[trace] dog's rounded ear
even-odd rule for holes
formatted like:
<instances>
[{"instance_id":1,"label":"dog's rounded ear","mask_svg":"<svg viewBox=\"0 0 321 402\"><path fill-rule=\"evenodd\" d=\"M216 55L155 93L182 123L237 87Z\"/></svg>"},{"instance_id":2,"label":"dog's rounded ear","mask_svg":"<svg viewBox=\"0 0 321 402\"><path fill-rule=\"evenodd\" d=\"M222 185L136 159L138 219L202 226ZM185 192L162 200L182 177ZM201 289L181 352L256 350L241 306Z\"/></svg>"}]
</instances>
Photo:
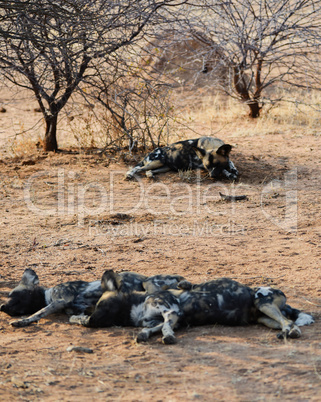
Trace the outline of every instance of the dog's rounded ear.
<instances>
[{"instance_id":1,"label":"dog's rounded ear","mask_svg":"<svg viewBox=\"0 0 321 402\"><path fill-rule=\"evenodd\" d=\"M32 287L39 284L39 280L38 276L34 270L30 268L26 268L24 272L22 278L20 282L20 285L22 285L26 287Z\"/></svg>"},{"instance_id":2,"label":"dog's rounded ear","mask_svg":"<svg viewBox=\"0 0 321 402\"><path fill-rule=\"evenodd\" d=\"M118 290L119 286L117 279L118 279L118 274L117 274L112 270L106 270L103 275L101 281L101 286L103 291L111 291Z\"/></svg>"},{"instance_id":3,"label":"dog's rounded ear","mask_svg":"<svg viewBox=\"0 0 321 402\"><path fill-rule=\"evenodd\" d=\"M114 290L120 291L121 288L123 283L123 276L118 273L117 273L112 270L106 270L103 275L101 281L101 286L103 291L116 291Z\"/></svg>"},{"instance_id":4,"label":"dog's rounded ear","mask_svg":"<svg viewBox=\"0 0 321 402\"><path fill-rule=\"evenodd\" d=\"M146 292L150 294L155 292L159 290L160 290L158 286L155 286L154 282L149 279L148 279L142 283L142 285L145 291Z\"/></svg>"},{"instance_id":5,"label":"dog's rounded ear","mask_svg":"<svg viewBox=\"0 0 321 402\"><path fill-rule=\"evenodd\" d=\"M193 147L193 149L198 157L201 159L206 155L206 150L203 149L198 147Z\"/></svg>"},{"instance_id":6,"label":"dog's rounded ear","mask_svg":"<svg viewBox=\"0 0 321 402\"><path fill-rule=\"evenodd\" d=\"M225 144L218 148L219 149L215 152L219 155L228 157L232 149L232 146L228 144Z\"/></svg>"}]
</instances>

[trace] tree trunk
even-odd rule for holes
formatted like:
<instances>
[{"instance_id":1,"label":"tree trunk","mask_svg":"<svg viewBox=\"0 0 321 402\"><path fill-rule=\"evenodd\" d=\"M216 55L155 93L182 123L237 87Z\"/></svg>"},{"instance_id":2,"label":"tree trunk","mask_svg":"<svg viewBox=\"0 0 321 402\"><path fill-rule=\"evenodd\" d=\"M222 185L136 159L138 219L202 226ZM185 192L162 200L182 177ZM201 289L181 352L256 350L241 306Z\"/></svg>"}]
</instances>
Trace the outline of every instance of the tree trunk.
<instances>
[{"instance_id":1,"label":"tree trunk","mask_svg":"<svg viewBox=\"0 0 321 402\"><path fill-rule=\"evenodd\" d=\"M56 152L58 149L56 133L57 135L57 121L58 115L56 114L54 115L47 116L45 117L46 127L46 131L44 139L44 143L43 145L44 151L49 152L51 151Z\"/></svg>"},{"instance_id":2,"label":"tree trunk","mask_svg":"<svg viewBox=\"0 0 321 402\"><path fill-rule=\"evenodd\" d=\"M251 98L247 82L246 77L242 69L235 65L234 70L234 86L236 91L239 95L242 101L248 105L250 109L249 117L256 118L260 116L260 112L261 108L257 99L255 98L259 98L259 94L261 93L260 80L260 75L258 72L257 77L256 83L257 87L255 95L256 96Z\"/></svg>"},{"instance_id":3,"label":"tree trunk","mask_svg":"<svg viewBox=\"0 0 321 402\"><path fill-rule=\"evenodd\" d=\"M258 102L254 100L249 102L248 103L248 104L250 108L250 112L249 116L252 118L258 118L260 116L260 112L261 108Z\"/></svg>"}]
</instances>

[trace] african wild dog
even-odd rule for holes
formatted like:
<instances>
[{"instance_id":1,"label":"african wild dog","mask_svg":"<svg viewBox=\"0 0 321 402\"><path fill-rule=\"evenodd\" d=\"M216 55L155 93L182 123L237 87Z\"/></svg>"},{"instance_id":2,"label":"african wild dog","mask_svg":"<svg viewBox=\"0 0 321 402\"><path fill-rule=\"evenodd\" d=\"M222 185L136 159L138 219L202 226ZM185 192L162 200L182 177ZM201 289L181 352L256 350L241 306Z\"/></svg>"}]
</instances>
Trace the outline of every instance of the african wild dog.
<instances>
[{"instance_id":1,"label":"african wild dog","mask_svg":"<svg viewBox=\"0 0 321 402\"><path fill-rule=\"evenodd\" d=\"M107 288L102 289L100 279L92 282L78 281L73 281L59 284L51 288L45 288L39 285L39 279L34 270L27 268L24 272L22 278L17 287L12 290L9 295L8 301L0 306L0 310L11 316L18 316L31 315L27 318L21 319L11 322L11 326L20 327L27 326L36 321L51 314L64 311L69 314L81 314L93 308L103 293Z\"/></svg>"},{"instance_id":2,"label":"african wild dog","mask_svg":"<svg viewBox=\"0 0 321 402\"><path fill-rule=\"evenodd\" d=\"M172 170L177 171L181 170L184 171L191 169L206 169L211 177L216 179L225 178L232 180L236 180L238 176L238 172L233 163L229 158L232 146L217 138L209 137L199 137L201 138L182 141L166 146L157 148L149 154L138 164L126 173L126 178L131 179L138 173L145 171L148 177L153 177L153 174L165 172Z\"/></svg>"},{"instance_id":3,"label":"african wild dog","mask_svg":"<svg viewBox=\"0 0 321 402\"><path fill-rule=\"evenodd\" d=\"M103 275L101 280L91 282L79 281L74 281L62 283L50 288L46 288L39 286L39 279L34 270L27 268L24 272L21 280L17 287L12 290L9 295L8 301L0 306L0 310L11 316L19 316L30 315L29 317L13 321L10 324L16 327L22 327L27 326L51 314L58 312L65 312L68 314L76 314L91 313L102 294L109 291L116 290L120 292L139 291L153 291L160 289L176 288L177 284L184 278L177 275L158 275L151 277L131 272L126 272L116 273L111 270L107 270Z\"/></svg>"},{"instance_id":4,"label":"african wild dog","mask_svg":"<svg viewBox=\"0 0 321 402\"><path fill-rule=\"evenodd\" d=\"M143 289L133 289L123 285L123 281L112 271L106 271L102 278L102 283L106 284L101 286L108 289L99 300L92 315L90 316L81 314L70 317L70 322L84 325L92 327L128 326L134 325L136 327L135 318L131 318L137 306L138 310L144 302L149 292L165 291L169 289L178 289L177 285L185 279L181 276L177 275L156 275L145 279L142 283Z\"/></svg>"},{"instance_id":5,"label":"african wild dog","mask_svg":"<svg viewBox=\"0 0 321 402\"><path fill-rule=\"evenodd\" d=\"M301 332L298 326L307 325L314 322L313 317L293 308L286 304L286 297L282 291L268 287L250 288L228 278L224 278L193 286L190 282L184 281L178 284L179 290L156 291L152 294L140 292L105 292L97 304L95 310L91 316L71 316L70 323L81 324L90 327L131 326L143 327L136 338L138 342L146 341L152 334L161 331L163 335L163 343L168 344L175 343L174 329L178 326L220 324L233 326L260 323L270 328L282 330L278 338L297 338L301 336Z\"/></svg>"},{"instance_id":6,"label":"african wild dog","mask_svg":"<svg viewBox=\"0 0 321 402\"><path fill-rule=\"evenodd\" d=\"M112 270L108 270L103 273L102 280L101 279L103 291L117 291L123 293L128 293L134 291L140 291L150 293L160 290L174 289L178 289L178 284L185 280L183 276L177 275L168 275L160 274L149 277L137 274L137 278L139 278L136 282L136 286L133 286L133 277L124 272L118 273Z\"/></svg>"}]
</instances>

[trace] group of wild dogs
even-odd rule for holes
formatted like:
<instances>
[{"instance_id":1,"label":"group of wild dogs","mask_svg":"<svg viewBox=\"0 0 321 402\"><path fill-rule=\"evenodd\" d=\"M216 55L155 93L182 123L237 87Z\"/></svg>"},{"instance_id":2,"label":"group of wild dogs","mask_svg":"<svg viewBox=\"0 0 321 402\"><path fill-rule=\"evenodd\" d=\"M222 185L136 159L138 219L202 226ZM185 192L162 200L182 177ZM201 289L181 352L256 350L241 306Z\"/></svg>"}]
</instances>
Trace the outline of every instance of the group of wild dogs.
<instances>
[{"instance_id":1,"label":"group of wild dogs","mask_svg":"<svg viewBox=\"0 0 321 402\"><path fill-rule=\"evenodd\" d=\"M297 338L301 336L300 326L314 323L313 317L289 306L282 291L268 287L251 288L228 278L213 280L199 284L192 284L179 275L158 275L150 277L131 272L117 273L111 270L106 271L101 279L92 282L76 281L59 284L51 288L40 287L37 274L31 269L26 269L18 286L12 290L6 303L0 306L0 310L12 316L28 316L11 322L13 327L22 327L27 326L55 312L64 312L70 315L70 323L93 327L129 326L142 327L136 338L137 342L145 341L154 333L161 332L163 344L175 343L174 329L181 326L218 324L235 326L259 323L273 329L280 330L279 338ZM150 178L156 173L202 168L206 170L211 178L236 180L239 174L229 155L232 147L219 139L210 137L202 137L175 143L166 147L156 148L125 175L129 180L144 170Z\"/></svg>"},{"instance_id":2,"label":"group of wild dogs","mask_svg":"<svg viewBox=\"0 0 321 402\"><path fill-rule=\"evenodd\" d=\"M137 342L146 341L154 333L161 332L163 344L172 344L176 342L174 329L181 326L218 324L234 326L259 323L273 329L279 329L278 338L297 338L301 336L300 326L314 323L313 317L286 304L286 297L282 291L268 287L251 288L228 278L213 280L199 284L192 284L179 275L159 275L148 277L141 274L130 272L117 273L112 270L107 270L100 279L92 282L78 281L66 282L50 288L39 287L39 280L35 271L29 268L24 271L20 284L10 292L7 302L0 306L0 310L12 316L29 316L10 322L13 327L25 327L54 312L64 312L71 315L69 322L95 328L101 327L122 326L142 327L136 338Z\"/></svg>"}]
</instances>

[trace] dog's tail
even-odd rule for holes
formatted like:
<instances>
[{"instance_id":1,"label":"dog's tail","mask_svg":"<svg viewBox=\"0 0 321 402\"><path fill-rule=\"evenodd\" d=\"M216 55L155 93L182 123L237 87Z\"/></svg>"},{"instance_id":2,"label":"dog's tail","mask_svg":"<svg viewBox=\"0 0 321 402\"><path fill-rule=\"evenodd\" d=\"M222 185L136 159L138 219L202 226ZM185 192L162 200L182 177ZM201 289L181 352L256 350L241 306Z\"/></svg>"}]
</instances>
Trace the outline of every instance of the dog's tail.
<instances>
[{"instance_id":1,"label":"dog's tail","mask_svg":"<svg viewBox=\"0 0 321 402\"><path fill-rule=\"evenodd\" d=\"M313 323L314 323L314 317L309 314L303 312L297 309L293 308L289 305L285 305L283 309L282 310L282 314L286 317L291 320L298 326L302 326L309 325Z\"/></svg>"}]
</instances>

